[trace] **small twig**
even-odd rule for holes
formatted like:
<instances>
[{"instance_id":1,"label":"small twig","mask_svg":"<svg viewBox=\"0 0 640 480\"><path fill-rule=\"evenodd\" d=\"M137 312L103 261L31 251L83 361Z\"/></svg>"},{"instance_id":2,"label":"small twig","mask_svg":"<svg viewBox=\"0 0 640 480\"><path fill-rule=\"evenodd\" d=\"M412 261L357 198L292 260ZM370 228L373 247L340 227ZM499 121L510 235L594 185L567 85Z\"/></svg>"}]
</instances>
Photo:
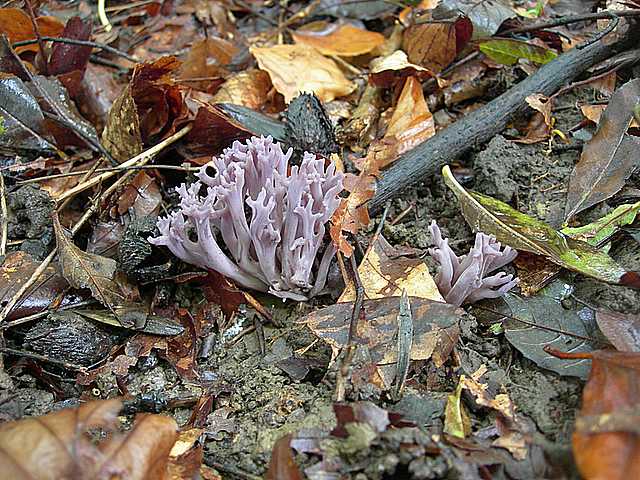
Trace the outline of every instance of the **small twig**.
<instances>
[{"instance_id":1,"label":"small twig","mask_svg":"<svg viewBox=\"0 0 640 480\"><path fill-rule=\"evenodd\" d=\"M0 347L0 351L11 355L24 357L45 362L63 367L63 368L76 371L85 372L86 368L82 366L68 362L48 357L38 354L31 352L4 347Z\"/></svg>"},{"instance_id":2,"label":"small twig","mask_svg":"<svg viewBox=\"0 0 640 480\"><path fill-rule=\"evenodd\" d=\"M169 165L136 165L124 167L120 166L116 167L100 168L93 170L83 170L50 175L26 180L17 181L15 184L18 186L55 179L81 175L86 174L109 172L114 172L130 170L147 170L158 169L173 170L187 172L194 172L199 171L199 167L188 167Z\"/></svg>"},{"instance_id":3,"label":"small twig","mask_svg":"<svg viewBox=\"0 0 640 480\"><path fill-rule=\"evenodd\" d=\"M613 15L620 17L627 17L640 16L640 9L631 9L633 10L609 11L610 10L599 12L573 16L566 16L553 20L539 23L532 25L510 29L500 33L503 35L518 33L523 33L556 27L584 21L603 19L611 19Z\"/></svg>"},{"instance_id":4,"label":"small twig","mask_svg":"<svg viewBox=\"0 0 640 480\"><path fill-rule=\"evenodd\" d=\"M53 310L49 310L49 309L30 315L13 320L0 325L0 331L4 330L42 318L43 318L54 312L63 311L69 309L82 307L92 305L98 301L91 299L59 307Z\"/></svg>"},{"instance_id":5,"label":"small twig","mask_svg":"<svg viewBox=\"0 0 640 480\"><path fill-rule=\"evenodd\" d=\"M30 0L25 0L25 4L27 8L31 22L34 33L36 37L36 42L38 46L42 60L43 74L48 77L48 60L42 37L39 30L39 27L36 21L36 17Z\"/></svg>"},{"instance_id":6,"label":"small twig","mask_svg":"<svg viewBox=\"0 0 640 480\"><path fill-rule=\"evenodd\" d=\"M6 254L6 250L8 237L8 209L6 197L6 191L5 186L4 177L2 173L0 173L0 256L4 256Z\"/></svg>"},{"instance_id":7,"label":"small twig","mask_svg":"<svg viewBox=\"0 0 640 480\"><path fill-rule=\"evenodd\" d=\"M58 37L42 36L41 40L46 41L76 45L97 48L123 58L134 63L139 63L142 61L134 57L123 51L103 43L86 40L81 40L63 37ZM12 48L29 45L37 43L38 39L30 39L27 40L16 42L12 44Z\"/></svg>"},{"instance_id":8,"label":"small twig","mask_svg":"<svg viewBox=\"0 0 640 480\"><path fill-rule=\"evenodd\" d=\"M151 160L161 151L167 146L173 143L187 134L192 128L192 124L186 126L171 136L154 146L121 164L120 167L129 167L135 165L143 166ZM105 172L82 183L69 190L60 196L57 200L58 204L62 202L67 198L71 197L104 181L116 174L116 171Z\"/></svg>"},{"instance_id":9,"label":"small twig","mask_svg":"<svg viewBox=\"0 0 640 480\"><path fill-rule=\"evenodd\" d=\"M576 46L577 49L583 49L597 42L613 31L618 25L620 20L619 16L613 13L610 13L610 21L606 28L598 32L592 37L577 45Z\"/></svg>"},{"instance_id":10,"label":"small twig","mask_svg":"<svg viewBox=\"0 0 640 480\"><path fill-rule=\"evenodd\" d=\"M100 22L106 32L110 32L112 30L112 26L107 16L105 9L105 0L98 0L98 14Z\"/></svg>"}]
</instances>

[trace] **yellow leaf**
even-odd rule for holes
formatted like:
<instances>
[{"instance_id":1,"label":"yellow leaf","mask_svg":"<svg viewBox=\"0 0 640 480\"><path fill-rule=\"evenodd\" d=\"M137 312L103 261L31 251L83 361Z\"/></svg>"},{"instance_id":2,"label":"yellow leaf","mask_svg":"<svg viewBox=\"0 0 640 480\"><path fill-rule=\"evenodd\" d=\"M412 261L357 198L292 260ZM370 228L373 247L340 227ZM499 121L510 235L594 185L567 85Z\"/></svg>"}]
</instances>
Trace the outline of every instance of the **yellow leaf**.
<instances>
[{"instance_id":1,"label":"yellow leaf","mask_svg":"<svg viewBox=\"0 0 640 480\"><path fill-rule=\"evenodd\" d=\"M337 97L348 95L356 88L355 84L348 80L334 61L324 56L311 46L299 45L277 45L270 47L251 47L250 51L256 59L260 68L268 73L276 90L284 96L287 103L302 92L314 92L323 103L330 101Z\"/></svg>"}]
</instances>

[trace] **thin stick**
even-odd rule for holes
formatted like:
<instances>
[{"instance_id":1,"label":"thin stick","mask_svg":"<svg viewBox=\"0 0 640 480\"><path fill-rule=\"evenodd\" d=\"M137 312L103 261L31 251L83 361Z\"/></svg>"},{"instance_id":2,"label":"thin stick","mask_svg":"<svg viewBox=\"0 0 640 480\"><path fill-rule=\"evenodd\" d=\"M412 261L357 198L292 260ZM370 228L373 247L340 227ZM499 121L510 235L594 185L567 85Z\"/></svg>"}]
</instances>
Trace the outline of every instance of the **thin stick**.
<instances>
[{"instance_id":1,"label":"thin stick","mask_svg":"<svg viewBox=\"0 0 640 480\"><path fill-rule=\"evenodd\" d=\"M98 14L100 22L106 32L110 32L112 30L112 26L108 18L105 10L105 6L106 0L98 0Z\"/></svg>"},{"instance_id":2,"label":"thin stick","mask_svg":"<svg viewBox=\"0 0 640 480\"><path fill-rule=\"evenodd\" d=\"M22 285L3 309L0 313L0 324L3 322L20 299L31 286L35 282L51 263L57 253L57 246L43 261L33 273L29 279ZM107 198L133 173L129 170L119 179L99 196L85 213L78 221L71 230L71 238L75 235L86 222L97 210L102 200ZM134 160L144 162L151 160L154 156L167 146L176 141L191 130L191 125L188 125L175 134L153 147L124 163L135 163ZM102 175L112 175L116 172L109 172ZM66 195L65 198L70 198L72 195ZM58 199L60 203L63 200Z\"/></svg>"},{"instance_id":3,"label":"thin stick","mask_svg":"<svg viewBox=\"0 0 640 480\"><path fill-rule=\"evenodd\" d=\"M135 165L144 165L154 158L160 152L167 146L173 143L183 137L192 129L192 124L186 126L171 136L147 150L121 164L120 167L129 167ZM58 204L62 202L67 198L71 197L100 183L110 178L118 172L110 171L101 174L78 185L61 195L57 200Z\"/></svg>"},{"instance_id":4,"label":"thin stick","mask_svg":"<svg viewBox=\"0 0 640 480\"><path fill-rule=\"evenodd\" d=\"M8 208L6 198L6 191L5 186L4 177L2 173L0 173L0 256L4 256L6 253L6 249L8 237Z\"/></svg>"},{"instance_id":5,"label":"thin stick","mask_svg":"<svg viewBox=\"0 0 640 480\"><path fill-rule=\"evenodd\" d=\"M41 40L46 41L83 46L87 46L103 50L126 59L134 63L139 63L142 61L134 57L123 51L103 43L86 40L81 40L63 37L58 37L42 36ZM13 43L12 48L34 44L38 42L37 38Z\"/></svg>"},{"instance_id":6,"label":"thin stick","mask_svg":"<svg viewBox=\"0 0 640 480\"><path fill-rule=\"evenodd\" d=\"M58 174L54 174L36 178L32 178L27 180L22 180L15 183L18 186L49 180L87 174L109 172L114 172L130 170L149 170L158 169L173 170L185 172L196 172L200 170L198 167L186 167L171 165L142 165L140 166L116 167L100 168L93 170L83 170L72 172L67 172Z\"/></svg>"},{"instance_id":7,"label":"thin stick","mask_svg":"<svg viewBox=\"0 0 640 480\"><path fill-rule=\"evenodd\" d=\"M39 30L39 27L36 21L36 17L30 0L25 0L25 4L27 8L32 25L32 27L36 37L36 42L38 46L42 61L43 71L44 76L48 76L48 60L45 49L43 40Z\"/></svg>"},{"instance_id":8,"label":"thin stick","mask_svg":"<svg viewBox=\"0 0 640 480\"><path fill-rule=\"evenodd\" d=\"M524 33L538 30L551 28L586 21L602 19L612 19L614 16L619 17L627 17L640 16L640 9L634 9L630 10L612 11L609 10L581 15L571 16L566 16L553 20L522 27L513 28L500 33L503 35L518 33Z\"/></svg>"}]
</instances>

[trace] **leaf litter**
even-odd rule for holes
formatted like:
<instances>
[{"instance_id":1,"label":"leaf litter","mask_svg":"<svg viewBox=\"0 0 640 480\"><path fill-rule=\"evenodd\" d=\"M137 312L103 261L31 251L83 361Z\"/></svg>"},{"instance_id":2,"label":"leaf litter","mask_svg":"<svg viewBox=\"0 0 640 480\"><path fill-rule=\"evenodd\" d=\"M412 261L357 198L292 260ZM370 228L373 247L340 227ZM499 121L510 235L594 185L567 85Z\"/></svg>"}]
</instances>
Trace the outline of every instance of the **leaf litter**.
<instances>
[{"instance_id":1,"label":"leaf litter","mask_svg":"<svg viewBox=\"0 0 640 480\"><path fill-rule=\"evenodd\" d=\"M549 23L568 12L562 2L427 0L413 6L382 2L292 2L285 6L258 2L175 2L110 5L38 5L0 9L0 117L0 245L2 364L0 371L0 466L42 479L74 472L89 479L117 473L128 478L392 478L402 475L412 478L557 478L577 475L570 454L584 478L620 478L637 467L637 367L640 248L636 239L638 203L635 152L639 104L633 70L624 65L567 76L573 82L555 94L540 87L525 94L506 131L484 144L447 128L493 99L536 80L540 66L562 63L572 49L594 49L621 36L637 20L629 2L616 16L594 9L601 22L565 17L566 26ZM311 302L284 301L239 287L218 273L184 263L147 241L156 235L156 217L178 210L175 186L193 182L199 168L232 143L267 134L291 149L290 169L304 169L304 151L345 173L344 190L323 243L336 258L327 266L325 290ZM427 226L436 219L453 251L467 251L477 230L519 251L514 264L521 283L504 297L459 308L446 304L432 277L438 267L426 253L433 243ZM469 144L468 154L398 195L380 211L368 210L396 165L433 137L449 139L447 147ZM583 407L578 411L575 394L583 388ZM291 214L304 225L309 212ZM184 245L197 239L188 231Z\"/></svg>"}]
</instances>

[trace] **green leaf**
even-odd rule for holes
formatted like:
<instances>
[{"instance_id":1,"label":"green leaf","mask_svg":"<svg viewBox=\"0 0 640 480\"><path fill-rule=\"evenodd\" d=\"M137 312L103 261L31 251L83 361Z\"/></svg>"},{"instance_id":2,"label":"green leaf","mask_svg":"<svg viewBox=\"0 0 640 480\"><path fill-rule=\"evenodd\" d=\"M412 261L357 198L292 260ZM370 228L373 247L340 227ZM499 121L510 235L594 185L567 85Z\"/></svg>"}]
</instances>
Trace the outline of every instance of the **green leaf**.
<instances>
[{"instance_id":1,"label":"green leaf","mask_svg":"<svg viewBox=\"0 0 640 480\"><path fill-rule=\"evenodd\" d=\"M557 54L553 51L549 49L521 41L508 39L495 39L481 43L479 47L482 52L490 58L498 63L508 65L513 65L521 59L526 59L538 64L545 64L556 58Z\"/></svg>"},{"instance_id":2,"label":"green leaf","mask_svg":"<svg viewBox=\"0 0 640 480\"><path fill-rule=\"evenodd\" d=\"M585 242L568 237L545 223L520 212L499 200L474 192L467 192L455 179L449 167L445 166L443 170L444 181L457 197L464 217L473 230L494 235L498 240L518 250L523 250L544 256L560 266L609 283L620 283L627 271L606 254Z\"/></svg>"},{"instance_id":3,"label":"green leaf","mask_svg":"<svg viewBox=\"0 0 640 480\"><path fill-rule=\"evenodd\" d=\"M621 205L608 214L592 223L579 227L566 227L560 230L560 232L574 239L585 241L591 245L596 246L602 245L605 242L623 226L632 224L635 220L640 209L640 202Z\"/></svg>"}]
</instances>

